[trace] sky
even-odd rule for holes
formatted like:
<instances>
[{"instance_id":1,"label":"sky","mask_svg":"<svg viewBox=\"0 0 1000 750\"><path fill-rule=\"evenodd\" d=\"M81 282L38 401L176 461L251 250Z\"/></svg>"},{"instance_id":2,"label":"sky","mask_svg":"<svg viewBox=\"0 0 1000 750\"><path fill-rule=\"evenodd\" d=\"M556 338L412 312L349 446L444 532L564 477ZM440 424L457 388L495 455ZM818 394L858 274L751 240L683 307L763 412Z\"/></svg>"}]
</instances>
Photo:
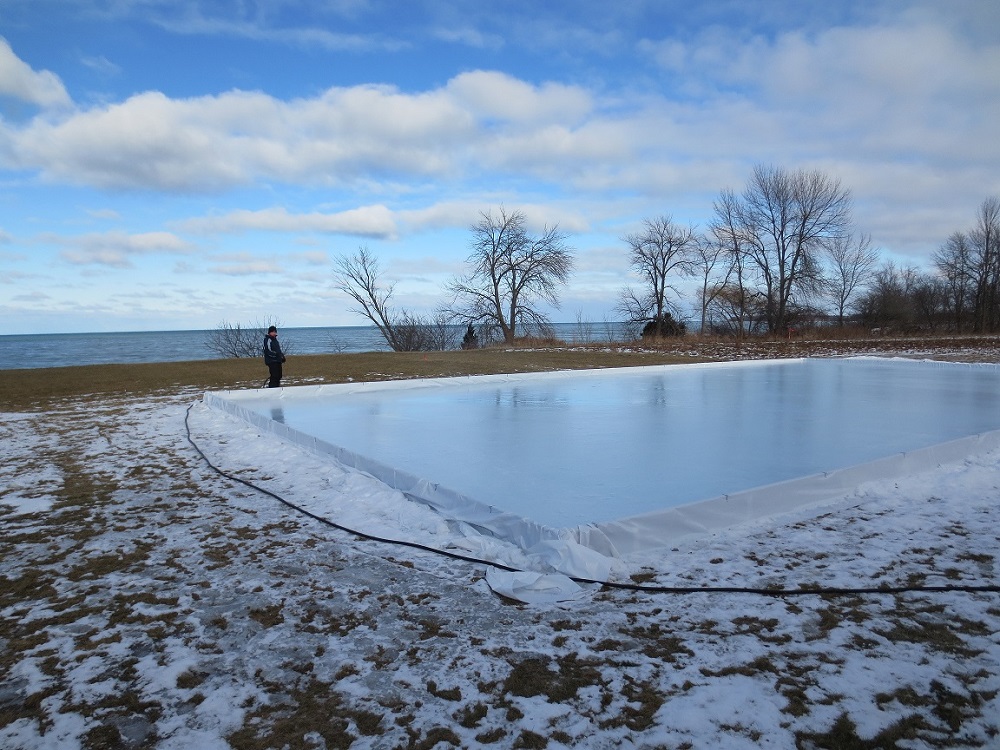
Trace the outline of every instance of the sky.
<instances>
[{"instance_id":1,"label":"sky","mask_svg":"<svg viewBox=\"0 0 1000 750\"><path fill-rule=\"evenodd\" d=\"M632 279L622 237L658 215L705 230L721 190L742 191L756 165L823 171L852 192L855 224L889 262L929 270L933 253L953 232L970 230L981 202L1000 193L1000 6L991 0L865 0L806 4L795 0L622 0L524 0L232 0L3 0L0 4L0 309L4 333L201 329L272 319L287 327L366 324L334 282L334 260L365 246L376 256L396 307L427 314L447 300L446 282L467 270L471 226L486 212L521 210L535 231L557 225L574 251L575 269L551 318L557 322L612 320L619 291Z\"/></svg>"}]
</instances>

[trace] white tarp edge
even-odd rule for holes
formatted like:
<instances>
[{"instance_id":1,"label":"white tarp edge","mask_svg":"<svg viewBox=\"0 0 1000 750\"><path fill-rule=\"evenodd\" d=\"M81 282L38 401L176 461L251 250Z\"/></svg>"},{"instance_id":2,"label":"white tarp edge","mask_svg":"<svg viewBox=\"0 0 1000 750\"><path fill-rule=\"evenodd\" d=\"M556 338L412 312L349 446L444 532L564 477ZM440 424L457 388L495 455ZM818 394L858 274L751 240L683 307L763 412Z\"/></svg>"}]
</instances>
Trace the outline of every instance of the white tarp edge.
<instances>
[{"instance_id":1,"label":"white tarp edge","mask_svg":"<svg viewBox=\"0 0 1000 750\"><path fill-rule=\"evenodd\" d=\"M580 543L571 529L554 529L479 502L427 480L414 476L303 433L244 407L221 394L205 393L204 403L248 422L264 432L269 432L312 452L331 457L343 465L359 470L400 491L409 499L426 504L448 519L459 521L481 534L492 535L513 543L524 551L540 571L596 581L609 580L618 566L615 560L599 551ZM551 594L555 579L547 579L543 587ZM526 586L525 580L520 579L515 586L523 591ZM559 595L571 593L577 588L574 583ZM497 581L503 576L498 570L494 575Z\"/></svg>"},{"instance_id":2,"label":"white tarp edge","mask_svg":"<svg viewBox=\"0 0 1000 750\"><path fill-rule=\"evenodd\" d=\"M491 589L501 596L531 604L545 604L578 600L586 593L585 589L566 576L558 574L543 574L531 572L507 572L491 567L486 570L486 580Z\"/></svg>"},{"instance_id":3,"label":"white tarp edge","mask_svg":"<svg viewBox=\"0 0 1000 750\"><path fill-rule=\"evenodd\" d=\"M868 482L889 479L935 468L947 463L963 459L974 453L1000 448L1000 431L991 431L837 470L758 487L689 504L608 522L577 527L573 530L580 544L600 550L609 556L618 556L676 543L685 538L708 534L742 523L828 503L851 495L859 485Z\"/></svg>"}]
</instances>

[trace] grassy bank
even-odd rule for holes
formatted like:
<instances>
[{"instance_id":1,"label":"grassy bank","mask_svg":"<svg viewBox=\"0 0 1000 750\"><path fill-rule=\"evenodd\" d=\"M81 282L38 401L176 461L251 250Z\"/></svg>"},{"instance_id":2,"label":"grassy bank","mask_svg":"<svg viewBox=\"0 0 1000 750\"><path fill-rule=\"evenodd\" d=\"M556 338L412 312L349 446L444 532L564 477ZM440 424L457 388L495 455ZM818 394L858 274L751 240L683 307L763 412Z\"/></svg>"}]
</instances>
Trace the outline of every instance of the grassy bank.
<instances>
[{"instance_id":1,"label":"grassy bank","mask_svg":"<svg viewBox=\"0 0 1000 750\"><path fill-rule=\"evenodd\" d=\"M671 339L637 348L633 345L593 345L569 347L555 341L544 347L514 349L499 347L467 351L419 352L377 352L292 356L286 365L284 385L294 385L377 380L668 364L745 359L886 354L966 361L1000 362L1000 337L993 335L944 336L852 337L835 339L828 336L741 340L693 337ZM140 396L261 387L268 373L259 358L163 363L101 365L3 371L4 387L0 393L0 411L37 410L68 399Z\"/></svg>"},{"instance_id":2,"label":"grassy bank","mask_svg":"<svg viewBox=\"0 0 1000 750\"><path fill-rule=\"evenodd\" d=\"M697 357L677 353L616 351L600 349L578 350L508 350L492 349L419 353L380 352L294 356L285 365L284 385L292 385L426 377L435 377L661 364L697 361ZM0 396L0 411L21 411L43 408L67 399L160 394L219 389L259 388L267 378L267 370L258 359L227 359L187 362L98 365L40 369L7 370L3 374L5 385Z\"/></svg>"}]
</instances>

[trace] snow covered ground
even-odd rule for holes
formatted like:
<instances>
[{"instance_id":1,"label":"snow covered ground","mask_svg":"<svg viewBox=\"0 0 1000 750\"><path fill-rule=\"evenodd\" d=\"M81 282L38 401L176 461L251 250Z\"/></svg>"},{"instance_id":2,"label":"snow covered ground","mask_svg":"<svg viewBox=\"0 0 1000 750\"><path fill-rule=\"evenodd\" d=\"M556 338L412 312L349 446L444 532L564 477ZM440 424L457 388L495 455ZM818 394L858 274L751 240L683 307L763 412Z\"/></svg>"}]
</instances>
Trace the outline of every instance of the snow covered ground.
<instances>
[{"instance_id":1,"label":"snow covered ground","mask_svg":"<svg viewBox=\"0 0 1000 750\"><path fill-rule=\"evenodd\" d=\"M188 440L185 425L212 463L346 527L518 565L531 563L514 546L469 535L372 479L233 421L186 394L171 397L72 403L40 413L0 415L0 724L0 748L150 747L167 748L727 747L1000 747L1000 594L955 592L777 597L738 593L665 594L584 587L572 601L532 606L498 597L485 583L486 567L417 550L357 539L212 471ZM619 561L615 579L659 586L791 588L994 584L998 581L1000 454L991 452L898 481L866 484L818 515L804 512Z\"/></svg>"}]
</instances>

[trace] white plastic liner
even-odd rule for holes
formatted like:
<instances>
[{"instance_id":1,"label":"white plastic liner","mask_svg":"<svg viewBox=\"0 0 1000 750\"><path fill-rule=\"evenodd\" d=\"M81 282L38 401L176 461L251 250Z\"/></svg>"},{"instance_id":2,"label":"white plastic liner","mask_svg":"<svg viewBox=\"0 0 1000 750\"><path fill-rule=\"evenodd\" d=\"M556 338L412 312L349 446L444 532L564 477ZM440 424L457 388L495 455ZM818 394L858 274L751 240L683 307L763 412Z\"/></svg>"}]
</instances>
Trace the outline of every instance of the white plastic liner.
<instances>
[{"instance_id":1,"label":"white plastic liner","mask_svg":"<svg viewBox=\"0 0 1000 750\"><path fill-rule=\"evenodd\" d=\"M686 505L599 524L578 527L575 532L580 543L611 555L620 555L664 546L687 537L706 534L739 524L827 503L850 495L863 483L904 476L936 468L951 461L962 460L976 452L1000 448L1000 431L992 431L921 449L895 454L878 460L841 469L763 486Z\"/></svg>"},{"instance_id":2,"label":"white plastic liner","mask_svg":"<svg viewBox=\"0 0 1000 750\"><path fill-rule=\"evenodd\" d=\"M565 575L555 574L542 574L524 571L508 572L491 567L486 570L486 580L491 589L502 596L531 604L549 604L559 602L570 602L581 598L585 590Z\"/></svg>"},{"instance_id":3,"label":"white plastic liner","mask_svg":"<svg viewBox=\"0 0 1000 750\"><path fill-rule=\"evenodd\" d=\"M543 569L561 573L565 577L512 574L491 568L491 582L500 585L499 593L531 603L563 600L575 597L579 589L567 576L594 581L605 581L612 577L613 559L604 553L579 542L573 529L557 529L538 524L528 519L484 504L425 479L420 478L305 434L241 404L251 392L234 392L206 393L203 400L206 404L245 420L265 432L269 432L313 452L331 457L343 465L363 471L402 493L411 500L426 504L447 518L461 522L482 534L493 535L518 545ZM294 389L298 396L308 397L307 389L325 388L325 386L284 389L286 397ZM554 584L562 579L562 587Z\"/></svg>"},{"instance_id":4,"label":"white plastic liner","mask_svg":"<svg viewBox=\"0 0 1000 750\"><path fill-rule=\"evenodd\" d=\"M851 494L859 484L929 468L963 457L974 451L1000 447L1000 369L995 366L858 358L824 362L845 368L859 361L874 369L876 388L865 411L878 408L908 383L919 385L911 411L924 413L923 422L962 420L962 410L976 417L970 435L934 443L935 424L913 428L927 444L858 463L647 512L571 526L552 526L512 513L428 479L326 441L282 423L283 408L296 401L311 404L329 396L339 399L407 391L411 394L438 394L434 408L472 386L501 386L503 393L544 381L551 385L607 376L611 373L624 382L646 373L672 374L699 368L733 372L750 368L767 368L767 391L774 391L773 418L785 424L793 442L800 431L816 430L816 424L840 415L844 393L830 395L839 379L809 395L808 407L793 415L784 413L780 395L783 380L801 360L628 368L603 370L296 387L274 390L207 393L204 401L308 449L332 456L343 464L365 471L417 501L426 503L449 518L467 523L483 533L497 535L548 559L553 570L592 580L605 580L616 556L668 545L688 536L704 534L743 522L822 503ZM439 450L454 451L453 461L463 461L462 446L444 446ZM427 424L428 440L442 441L434 424ZM884 417L898 422L904 418L898 414ZM368 410L366 418L377 420L380 416ZM737 403L722 408L738 413ZM970 404L966 391L976 391ZM971 374L973 385L962 384Z\"/></svg>"}]
</instances>

